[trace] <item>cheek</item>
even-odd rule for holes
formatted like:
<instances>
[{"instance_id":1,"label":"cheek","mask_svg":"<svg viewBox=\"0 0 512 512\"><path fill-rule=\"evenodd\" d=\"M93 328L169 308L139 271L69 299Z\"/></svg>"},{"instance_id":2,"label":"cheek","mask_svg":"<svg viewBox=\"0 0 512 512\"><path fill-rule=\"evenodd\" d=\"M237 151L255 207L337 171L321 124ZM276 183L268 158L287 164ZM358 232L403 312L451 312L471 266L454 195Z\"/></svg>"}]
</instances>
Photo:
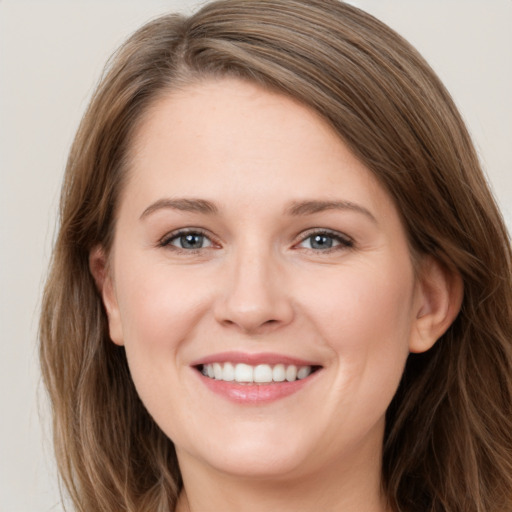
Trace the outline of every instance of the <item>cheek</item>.
<instances>
[{"instance_id":1,"label":"cheek","mask_svg":"<svg viewBox=\"0 0 512 512\"><path fill-rule=\"evenodd\" d=\"M193 335L201 314L205 308L205 303L209 301L208 290L201 275L190 268L178 271L167 265L158 263L151 265L137 265L137 261L127 262L132 271L128 272L119 265L120 275L127 276L117 285L117 294L120 299L119 305L123 327L124 343L128 352L136 350L157 358L163 349L168 352L175 350L181 343Z\"/></svg>"},{"instance_id":2,"label":"cheek","mask_svg":"<svg viewBox=\"0 0 512 512\"><path fill-rule=\"evenodd\" d=\"M413 326L413 303L414 281L412 268L406 264L402 265L388 265L351 267L327 277L321 283L317 282L314 288L322 292L313 294L303 307L321 335L320 339L330 349L338 366L338 387L353 391L364 388L366 392L390 398L394 393L399 382L408 353L410 333ZM343 393L344 397L355 396L348 393Z\"/></svg>"},{"instance_id":3,"label":"cheek","mask_svg":"<svg viewBox=\"0 0 512 512\"><path fill-rule=\"evenodd\" d=\"M166 434L172 438L187 437L180 428L182 424L174 418L174 410L184 410L184 403L193 403L194 397L190 395L190 390L184 383L183 372L189 368L183 365L183 347L195 338L209 301L208 287L204 285L204 277L188 269L177 271L166 264L139 265L133 260L125 262L125 267L117 266L124 277L117 287L118 296L122 299L119 304L123 326L124 344L131 375L139 396L147 409L159 425L165 425Z\"/></svg>"},{"instance_id":4,"label":"cheek","mask_svg":"<svg viewBox=\"0 0 512 512\"><path fill-rule=\"evenodd\" d=\"M320 325L324 325L329 331L329 338L341 348L355 345L360 348L363 340L365 346L372 345L379 346L387 342L407 345L411 325L414 284L412 270L405 265L401 268L396 265L364 266L360 265L344 269L327 276L322 284L316 283L315 288L322 292L314 294L308 308L314 311Z\"/></svg>"}]
</instances>

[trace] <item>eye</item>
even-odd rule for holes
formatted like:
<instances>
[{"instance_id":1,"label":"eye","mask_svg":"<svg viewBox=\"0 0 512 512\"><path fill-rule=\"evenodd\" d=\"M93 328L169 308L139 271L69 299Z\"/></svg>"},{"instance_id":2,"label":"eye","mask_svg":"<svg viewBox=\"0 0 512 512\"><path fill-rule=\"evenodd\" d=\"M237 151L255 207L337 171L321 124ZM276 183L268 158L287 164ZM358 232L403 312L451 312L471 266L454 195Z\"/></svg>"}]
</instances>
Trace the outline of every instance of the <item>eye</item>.
<instances>
[{"instance_id":1,"label":"eye","mask_svg":"<svg viewBox=\"0 0 512 512\"><path fill-rule=\"evenodd\" d=\"M320 252L327 252L331 250L341 249L351 247L353 247L353 241L346 236L340 233L327 231L322 231L310 232L298 245L299 247Z\"/></svg>"},{"instance_id":2,"label":"eye","mask_svg":"<svg viewBox=\"0 0 512 512\"><path fill-rule=\"evenodd\" d=\"M182 231L175 232L168 235L159 243L164 247L171 247L179 250L192 251L212 247L212 242L202 231L190 230Z\"/></svg>"}]
</instances>

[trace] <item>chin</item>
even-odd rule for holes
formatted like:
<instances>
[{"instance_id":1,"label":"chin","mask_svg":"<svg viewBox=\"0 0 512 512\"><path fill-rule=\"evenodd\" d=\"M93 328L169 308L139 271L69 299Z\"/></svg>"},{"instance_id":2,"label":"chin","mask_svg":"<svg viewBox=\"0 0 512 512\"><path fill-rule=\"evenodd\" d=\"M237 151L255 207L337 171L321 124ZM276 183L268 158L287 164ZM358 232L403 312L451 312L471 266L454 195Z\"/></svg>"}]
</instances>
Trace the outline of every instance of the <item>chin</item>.
<instances>
[{"instance_id":1,"label":"chin","mask_svg":"<svg viewBox=\"0 0 512 512\"><path fill-rule=\"evenodd\" d=\"M179 459L192 455L198 462L205 464L226 475L265 480L266 479L283 479L303 475L313 462L312 450L300 435L297 440L282 430L277 437L266 435L261 429L255 428L251 436L247 431L244 436L227 436L213 445L211 435L207 446L199 446L195 443L192 451L187 454L177 448Z\"/></svg>"},{"instance_id":2,"label":"chin","mask_svg":"<svg viewBox=\"0 0 512 512\"><path fill-rule=\"evenodd\" d=\"M217 470L228 475L261 480L265 480L270 479L275 481L289 478L298 477L307 472L307 462L302 455L301 457L296 449L294 453L277 453L271 449L266 452L257 451L235 452L226 454L221 458L209 462Z\"/></svg>"}]
</instances>

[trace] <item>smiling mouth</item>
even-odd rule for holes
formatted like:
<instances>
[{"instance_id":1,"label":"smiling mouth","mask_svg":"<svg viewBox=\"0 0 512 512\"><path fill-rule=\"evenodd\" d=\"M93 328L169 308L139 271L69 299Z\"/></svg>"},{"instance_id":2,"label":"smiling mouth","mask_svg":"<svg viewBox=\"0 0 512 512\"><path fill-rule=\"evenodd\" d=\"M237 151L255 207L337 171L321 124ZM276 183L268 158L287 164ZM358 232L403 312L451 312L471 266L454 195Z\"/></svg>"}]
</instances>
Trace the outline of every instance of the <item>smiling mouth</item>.
<instances>
[{"instance_id":1,"label":"smiling mouth","mask_svg":"<svg viewBox=\"0 0 512 512\"><path fill-rule=\"evenodd\" d=\"M252 365L241 363L229 363L231 362L219 363L202 364L195 367L204 376L210 379L215 380L240 384L257 384L261 385L288 382L292 382L305 379L322 367L318 366L300 366L292 364L277 364L273 365L265 364Z\"/></svg>"}]
</instances>

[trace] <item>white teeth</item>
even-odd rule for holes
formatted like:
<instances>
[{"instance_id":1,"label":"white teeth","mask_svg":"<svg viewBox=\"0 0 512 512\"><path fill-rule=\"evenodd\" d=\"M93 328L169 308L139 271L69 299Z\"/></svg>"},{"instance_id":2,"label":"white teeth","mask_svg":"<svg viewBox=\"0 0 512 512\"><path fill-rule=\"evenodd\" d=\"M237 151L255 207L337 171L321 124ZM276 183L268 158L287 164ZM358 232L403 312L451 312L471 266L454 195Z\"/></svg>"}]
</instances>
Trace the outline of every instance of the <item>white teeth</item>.
<instances>
[{"instance_id":1,"label":"white teeth","mask_svg":"<svg viewBox=\"0 0 512 512\"><path fill-rule=\"evenodd\" d=\"M235 380L235 367L230 363L225 363L223 369L223 375L222 380L227 381L231 381Z\"/></svg>"},{"instance_id":2,"label":"white teeth","mask_svg":"<svg viewBox=\"0 0 512 512\"><path fill-rule=\"evenodd\" d=\"M272 382L273 378L272 369L269 365L262 364L254 367L254 374L253 378L254 382L259 383L268 383Z\"/></svg>"},{"instance_id":3,"label":"white teeth","mask_svg":"<svg viewBox=\"0 0 512 512\"><path fill-rule=\"evenodd\" d=\"M235 381L240 382L253 382L253 375L254 371L252 366L244 364L237 364L235 367Z\"/></svg>"},{"instance_id":4,"label":"white teeth","mask_svg":"<svg viewBox=\"0 0 512 512\"><path fill-rule=\"evenodd\" d=\"M272 380L276 382L282 382L284 381L286 377L286 372L285 367L283 364L279 364L275 366L274 367L272 371Z\"/></svg>"},{"instance_id":5,"label":"white teeth","mask_svg":"<svg viewBox=\"0 0 512 512\"><path fill-rule=\"evenodd\" d=\"M310 375L311 371L311 367L301 367L297 372L297 379L303 379Z\"/></svg>"},{"instance_id":6,"label":"white teeth","mask_svg":"<svg viewBox=\"0 0 512 512\"><path fill-rule=\"evenodd\" d=\"M228 362L226 363L215 363L203 365L201 369L201 373L210 378L229 382L234 381L241 383L256 383L261 384L286 381L291 382L308 377L312 372L312 366L302 366L278 364L274 366L263 364L253 366L241 363L235 364Z\"/></svg>"},{"instance_id":7,"label":"white teeth","mask_svg":"<svg viewBox=\"0 0 512 512\"><path fill-rule=\"evenodd\" d=\"M223 378L223 370L222 366L218 363L214 363L213 366L214 374L214 378L218 380L222 380Z\"/></svg>"},{"instance_id":8,"label":"white teeth","mask_svg":"<svg viewBox=\"0 0 512 512\"><path fill-rule=\"evenodd\" d=\"M297 368L295 365L291 365L286 368L286 380L289 381L295 381L297 376Z\"/></svg>"}]
</instances>

